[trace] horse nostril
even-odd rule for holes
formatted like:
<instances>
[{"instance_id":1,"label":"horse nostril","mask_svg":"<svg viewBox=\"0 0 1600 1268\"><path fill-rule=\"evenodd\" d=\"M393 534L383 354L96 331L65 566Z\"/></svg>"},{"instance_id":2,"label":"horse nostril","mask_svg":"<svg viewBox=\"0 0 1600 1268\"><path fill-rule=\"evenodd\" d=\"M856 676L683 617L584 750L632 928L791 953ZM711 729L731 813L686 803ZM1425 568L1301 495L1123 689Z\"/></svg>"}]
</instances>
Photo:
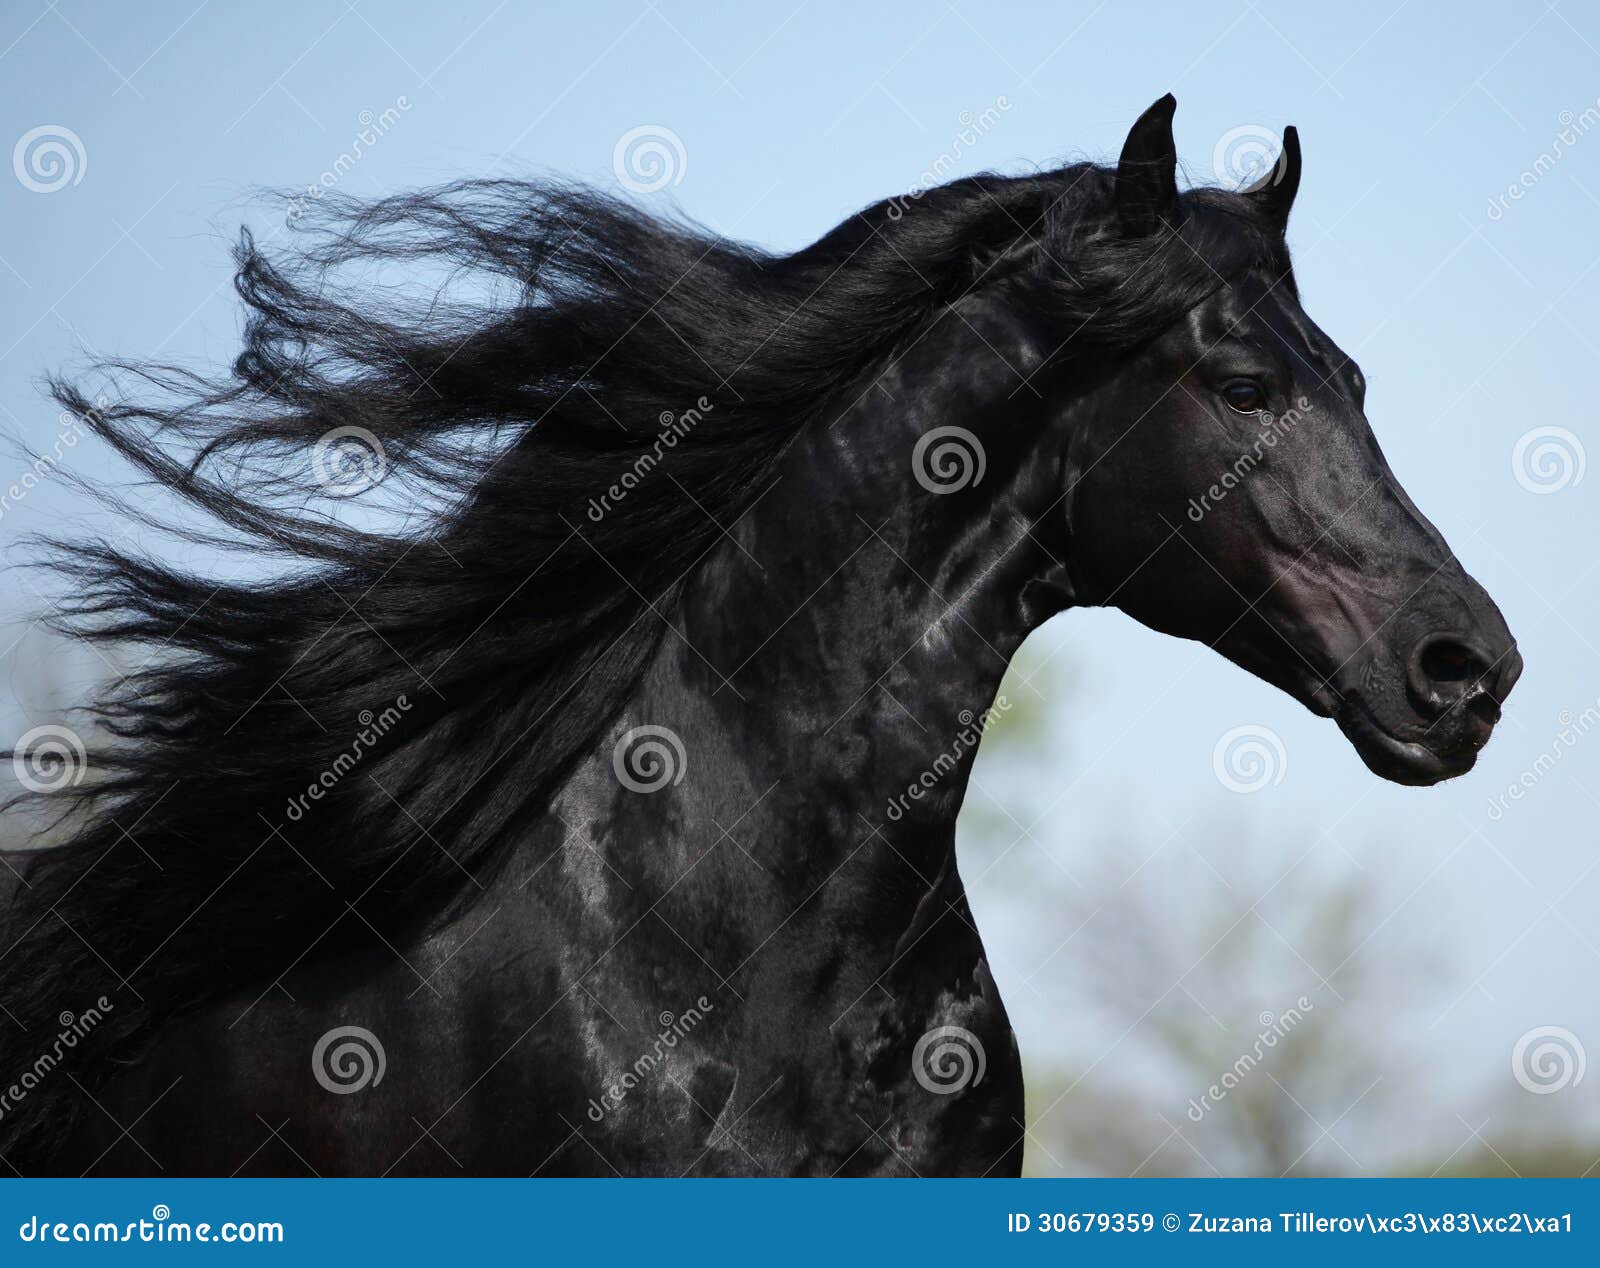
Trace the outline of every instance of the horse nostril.
<instances>
[{"instance_id":1,"label":"horse nostril","mask_svg":"<svg viewBox=\"0 0 1600 1268\"><path fill-rule=\"evenodd\" d=\"M1444 635L1427 641L1422 648L1419 665L1424 677L1436 684L1455 684L1480 677L1488 668L1487 660L1463 643Z\"/></svg>"},{"instance_id":2,"label":"horse nostril","mask_svg":"<svg viewBox=\"0 0 1600 1268\"><path fill-rule=\"evenodd\" d=\"M1494 692L1494 685L1484 680L1496 672L1494 660L1466 641L1453 635L1432 635L1421 641L1413 652L1410 664L1409 684L1414 702L1427 714L1441 713L1468 698Z\"/></svg>"}]
</instances>

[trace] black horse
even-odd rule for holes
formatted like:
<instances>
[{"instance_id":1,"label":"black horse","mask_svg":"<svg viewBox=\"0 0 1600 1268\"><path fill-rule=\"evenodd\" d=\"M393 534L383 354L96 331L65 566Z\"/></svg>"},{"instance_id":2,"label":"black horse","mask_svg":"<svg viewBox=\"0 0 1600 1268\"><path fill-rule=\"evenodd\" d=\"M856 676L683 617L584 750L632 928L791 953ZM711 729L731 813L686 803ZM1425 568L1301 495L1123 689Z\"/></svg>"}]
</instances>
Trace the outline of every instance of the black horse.
<instances>
[{"instance_id":1,"label":"black horse","mask_svg":"<svg viewBox=\"0 0 1600 1268\"><path fill-rule=\"evenodd\" d=\"M56 397L145 474L211 517L172 526L285 566L250 582L193 575L108 542L54 543L75 635L149 647L146 665L99 702L88 770L19 749L15 760L73 828L68 844L6 859L15 871L3 946L0 1153L20 1173L1017 1174L1024 1128L1019 1053L956 869L953 823L1006 663L1031 631L1064 608L1112 604L1152 628L1205 643L1337 723L1380 777L1423 786L1469 770L1521 668L1502 616L1394 479L1365 421L1363 374L1301 310L1283 233L1301 170L1292 128L1276 168L1252 191L1177 190L1169 95L1136 122L1118 164L959 181L866 209L802 252L774 256L551 182L477 182L363 206L322 201L299 227L314 234L289 268L242 242L238 286L252 316L233 375L218 384L134 365L148 389L99 404L65 381ZM499 282L401 316L391 288L352 298L328 271L416 260ZM317 513L314 494L364 496L362 515Z\"/></svg>"}]
</instances>

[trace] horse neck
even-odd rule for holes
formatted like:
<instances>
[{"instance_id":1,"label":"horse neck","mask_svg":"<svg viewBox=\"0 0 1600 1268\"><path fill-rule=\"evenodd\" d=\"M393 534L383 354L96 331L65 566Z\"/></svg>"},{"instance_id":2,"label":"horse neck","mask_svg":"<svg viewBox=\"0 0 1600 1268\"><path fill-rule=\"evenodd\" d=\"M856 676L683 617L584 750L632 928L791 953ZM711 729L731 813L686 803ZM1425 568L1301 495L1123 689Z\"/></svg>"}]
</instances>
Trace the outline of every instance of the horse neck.
<instances>
[{"instance_id":1,"label":"horse neck","mask_svg":"<svg viewBox=\"0 0 1600 1268\"><path fill-rule=\"evenodd\" d=\"M828 410L795 440L769 489L734 525L688 586L659 660L626 718L629 725L676 719L689 767L684 793L760 861L801 888L814 884L875 836L929 879L945 866L976 747L1000 685L1011 656L1030 631L1066 603L1061 472L1042 397L1022 381L1044 352L1002 302L976 297L937 323L843 411ZM976 435L984 450L982 479L942 496L927 491L913 471L915 445L933 429L956 425Z\"/></svg>"}]
</instances>

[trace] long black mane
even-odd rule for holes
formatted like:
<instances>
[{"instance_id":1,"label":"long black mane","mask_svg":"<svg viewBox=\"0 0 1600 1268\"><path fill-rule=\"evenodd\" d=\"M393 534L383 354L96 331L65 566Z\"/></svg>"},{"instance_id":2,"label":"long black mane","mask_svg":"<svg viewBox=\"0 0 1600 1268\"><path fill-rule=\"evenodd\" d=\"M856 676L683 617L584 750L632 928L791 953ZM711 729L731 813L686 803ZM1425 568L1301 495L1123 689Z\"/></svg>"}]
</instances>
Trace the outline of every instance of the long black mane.
<instances>
[{"instance_id":1,"label":"long black mane","mask_svg":"<svg viewBox=\"0 0 1600 1268\"><path fill-rule=\"evenodd\" d=\"M840 416L890 358L969 289L1003 283L1059 321L1063 355L1146 339L1241 269L1276 264L1283 243L1241 197L1192 191L1183 230L1141 242L1117 232L1108 169L1082 164L1021 178L975 177L864 210L804 251L770 255L587 191L547 182L474 182L364 205L326 199L300 228L308 245L281 263L243 238L236 281L250 317L231 377L216 383L164 367L112 366L138 392L99 404L88 388L55 381L55 398L152 481L202 514L182 531L283 564L273 575L243 581L189 573L110 542L56 543L48 563L66 583L65 627L77 638L145 648L148 662L98 701L89 777L43 802L74 825L65 845L6 859L23 877L9 905L0 952L0 1081L31 1065L63 1010L116 1001L73 1072L90 1089L111 1061L129 1059L172 1014L377 936L402 944L476 895L505 857L516 826L544 808L565 773L621 708L656 648L686 578L763 487L798 430ZM77 1094L57 1075L0 1120L0 1150L16 1165L46 1152ZM340 451L384 474L366 499L431 497L422 520L382 529L325 494ZM386 284L352 292L340 277L399 264L479 283L478 297L405 307Z\"/></svg>"}]
</instances>

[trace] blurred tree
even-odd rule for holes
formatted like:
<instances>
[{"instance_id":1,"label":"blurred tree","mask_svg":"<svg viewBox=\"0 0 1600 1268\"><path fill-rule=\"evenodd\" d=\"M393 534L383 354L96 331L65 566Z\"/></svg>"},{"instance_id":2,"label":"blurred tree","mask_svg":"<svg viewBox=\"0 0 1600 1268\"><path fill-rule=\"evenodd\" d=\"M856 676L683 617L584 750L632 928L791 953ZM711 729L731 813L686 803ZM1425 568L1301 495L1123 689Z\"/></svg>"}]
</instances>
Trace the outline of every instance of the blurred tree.
<instances>
[{"instance_id":1,"label":"blurred tree","mask_svg":"<svg viewBox=\"0 0 1600 1268\"><path fill-rule=\"evenodd\" d=\"M1347 867L1320 866L1284 847L1262 850L1219 831L1208 836L1216 861L1187 841L1171 857L1127 867L1132 850L1103 850L1083 893L1071 899L1083 920L1071 957L1073 991L1081 1000L1082 1068L1030 1109L1037 1167L1109 1174L1172 1175L1277 1175L1374 1172L1384 1104L1402 1091L1388 1066L1385 1019L1404 987L1360 953L1387 910L1370 875ZM1407 963L1407 986L1416 986L1421 960Z\"/></svg>"}]
</instances>

